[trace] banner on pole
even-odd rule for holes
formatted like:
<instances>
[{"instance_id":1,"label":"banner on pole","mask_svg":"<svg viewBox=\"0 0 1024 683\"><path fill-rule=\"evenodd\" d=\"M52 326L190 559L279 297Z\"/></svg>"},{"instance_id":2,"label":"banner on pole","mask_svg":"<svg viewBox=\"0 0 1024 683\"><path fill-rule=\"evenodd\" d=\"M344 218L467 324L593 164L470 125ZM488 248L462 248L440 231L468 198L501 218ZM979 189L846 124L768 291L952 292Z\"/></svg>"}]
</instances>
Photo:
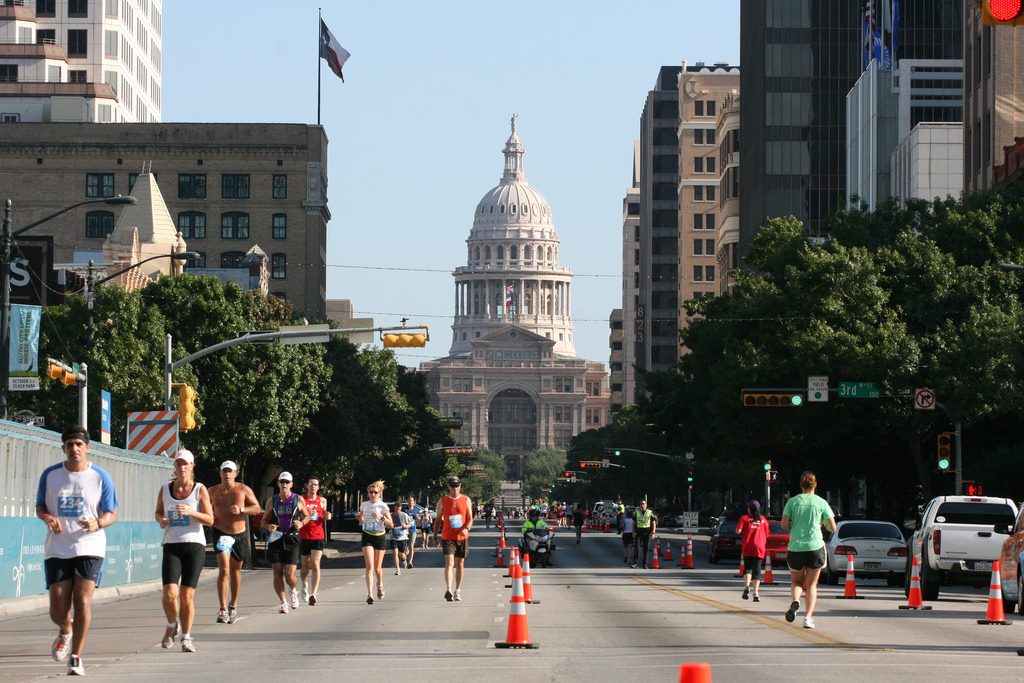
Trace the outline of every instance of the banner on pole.
<instances>
[{"instance_id":1,"label":"banner on pole","mask_svg":"<svg viewBox=\"0 0 1024 683\"><path fill-rule=\"evenodd\" d=\"M9 374L8 389L12 391L30 391L39 389L39 370L38 357L40 326L42 310L41 306L22 304L11 304L9 327Z\"/></svg>"},{"instance_id":2,"label":"banner on pole","mask_svg":"<svg viewBox=\"0 0 1024 683\"><path fill-rule=\"evenodd\" d=\"M106 445L110 445L111 441L111 395L109 391L105 390L101 390L101 429L100 427L101 442Z\"/></svg>"}]
</instances>

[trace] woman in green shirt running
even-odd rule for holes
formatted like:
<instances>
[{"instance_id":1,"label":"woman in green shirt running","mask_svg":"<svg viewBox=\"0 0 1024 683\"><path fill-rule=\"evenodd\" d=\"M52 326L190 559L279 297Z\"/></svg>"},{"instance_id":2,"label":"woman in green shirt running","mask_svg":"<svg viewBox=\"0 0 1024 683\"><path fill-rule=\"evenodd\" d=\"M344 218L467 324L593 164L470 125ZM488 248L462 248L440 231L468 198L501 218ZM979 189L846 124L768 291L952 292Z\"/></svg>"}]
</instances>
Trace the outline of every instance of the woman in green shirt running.
<instances>
[{"instance_id":1,"label":"woman in green shirt running","mask_svg":"<svg viewBox=\"0 0 1024 683\"><path fill-rule=\"evenodd\" d=\"M815 494L817 482L814 472L807 471L801 474L800 484L802 493L789 499L783 511L782 526L791 532L787 550L787 561L792 581L791 590L792 602L785 616L787 622L793 622L800 603L801 592L806 591L806 607L803 628L814 629L813 613L816 605L818 576L826 560L825 546L821 528L825 526L830 532L834 532L836 527L833 513L827 501Z\"/></svg>"}]
</instances>

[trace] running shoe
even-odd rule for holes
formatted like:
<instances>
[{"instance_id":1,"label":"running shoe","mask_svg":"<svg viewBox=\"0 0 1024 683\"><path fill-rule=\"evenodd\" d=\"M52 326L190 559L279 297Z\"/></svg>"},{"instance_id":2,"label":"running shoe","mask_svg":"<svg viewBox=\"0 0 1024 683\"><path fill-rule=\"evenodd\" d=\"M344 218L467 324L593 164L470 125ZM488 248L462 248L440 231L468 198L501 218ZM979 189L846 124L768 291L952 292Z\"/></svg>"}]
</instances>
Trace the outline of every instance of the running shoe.
<instances>
[{"instance_id":1,"label":"running shoe","mask_svg":"<svg viewBox=\"0 0 1024 683\"><path fill-rule=\"evenodd\" d=\"M164 636L161 641L162 648L167 649L171 648L173 646L175 638L179 632L179 626L177 622L173 625L175 626L166 628Z\"/></svg>"},{"instance_id":2,"label":"running shoe","mask_svg":"<svg viewBox=\"0 0 1024 683\"><path fill-rule=\"evenodd\" d=\"M760 599L758 594L754 594L752 601L755 602L760 602Z\"/></svg>"},{"instance_id":3,"label":"running shoe","mask_svg":"<svg viewBox=\"0 0 1024 683\"><path fill-rule=\"evenodd\" d=\"M803 628L808 629L815 629L816 627L814 620L810 617L805 617L803 623Z\"/></svg>"},{"instance_id":4,"label":"running shoe","mask_svg":"<svg viewBox=\"0 0 1024 683\"><path fill-rule=\"evenodd\" d=\"M302 599L304 602L308 602L310 597L310 595L308 587L304 585L302 591Z\"/></svg>"},{"instance_id":5,"label":"running shoe","mask_svg":"<svg viewBox=\"0 0 1024 683\"><path fill-rule=\"evenodd\" d=\"M283 602L280 606L279 609L279 613L282 614L288 614L289 612L289 608L287 603Z\"/></svg>"},{"instance_id":6,"label":"running shoe","mask_svg":"<svg viewBox=\"0 0 1024 683\"><path fill-rule=\"evenodd\" d=\"M411 562L407 562L407 569L413 569L414 567L414 566Z\"/></svg>"},{"instance_id":7,"label":"running shoe","mask_svg":"<svg viewBox=\"0 0 1024 683\"><path fill-rule=\"evenodd\" d=\"M311 594L308 600L308 604L311 606L315 606L317 603L317 599L316 594Z\"/></svg>"},{"instance_id":8,"label":"running shoe","mask_svg":"<svg viewBox=\"0 0 1024 683\"><path fill-rule=\"evenodd\" d=\"M78 675L85 676L85 671L83 663L80 657L75 655L70 655L68 662L68 675Z\"/></svg>"},{"instance_id":9,"label":"running shoe","mask_svg":"<svg viewBox=\"0 0 1024 683\"><path fill-rule=\"evenodd\" d=\"M216 623L229 623L228 612L224 609L220 609L217 618Z\"/></svg>"},{"instance_id":10,"label":"running shoe","mask_svg":"<svg viewBox=\"0 0 1024 683\"><path fill-rule=\"evenodd\" d=\"M445 592L444 597L446 601L452 601L453 599L453 595L450 590L449 590Z\"/></svg>"},{"instance_id":11,"label":"running shoe","mask_svg":"<svg viewBox=\"0 0 1024 683\"><path fill-rule=\"evenodd\" d=\"M746 588L743 590L742 597L743 600L748 600L749 598L749 590L750 589Z\"/></svg>"},{"instance_id":12,"label":"running shoe","mask_svg":"<svg viewBox=\"0 0 1024 683\"><path fill-rule=\"evenodd\" d=\"M799 608L799 601L793 601L790 606L789 610L785 614L785 621L792 623L795 619L796 612Z\"/></svg>"},{"instance_id":13,"label":"running shoe","mask_svg":"<svg viewBox=\"0 0 1024 683\"><path fill-rule=\"evenodd\" d=\"M395 570L395 575L401 575L401 569L400 568Z\"/></svg>"},{"instance_id":14,"label":"running shoe","mask_svg":"<svg viewBox=\"0 0 1024 683\"><path fill-rule=\"evenodd\" d=\"M72 633L63 634L59 633L53 642L51 649L51 654L54 660L59 661L66 661L70 653L70 648Z\"/></svg>"},{"instance_id":15,"label":"running shoe","mask_svg":"<svg viewBox=\"0 0 1024 683\"><path fill-rule=\"evenodd\" d=\"M181 648L182 652L186 652L193 653L196 651L193 641L191 637L186 637L181 640Z\"/></svg>"},{"instance_id":16,"label":"running shoe","mask_svg":"<svg viewBox=\"0 0 1024 683\"><path fill-rule=\"evenodd\" d=\"M374 604L374 600L372 596L368 595L366 599L366 601L368 605L372 605Z\"/></svg>"},{"instance_id":17,"label":"running shoe","mask_svg":"<svg viewBox=\"0 0 1024 683\"><path fill-rule=\"evenodd\" d=\"M378 599L382 599L385 597L385 593L382 585L378 585L377 588L377 597Z\"/></svg>"},{"instance_id":18,"label":"running shoe","mask_svg":"<svg viewBox=\"0 0 1024 683\"><path fill-rule=\"evenodd\" d=\"M227 623L232 624L236 622L238 617L237 608L229 605L227 616Z\"/></svg>"},{"instance_id":19,"label":"running shoe","mask_svg":"<svg viewBox=\"0 0 1024 683\"><path fill-rule=\"evenodd\" d=\"M297 609L299 606L299 594L297 589L292 589L290 593L290 605L291 609Z\"/></svg>"},{"instance_id":20,"label":"running shoe","mask_svg":"<svg viewBox=\"0 0 1024 683\"><path fill-rule=\"evenodd\" d=\"M461 593L460 589L456 589L453 596L454 601L461 601Z\"/></svg>"}]
</instances>

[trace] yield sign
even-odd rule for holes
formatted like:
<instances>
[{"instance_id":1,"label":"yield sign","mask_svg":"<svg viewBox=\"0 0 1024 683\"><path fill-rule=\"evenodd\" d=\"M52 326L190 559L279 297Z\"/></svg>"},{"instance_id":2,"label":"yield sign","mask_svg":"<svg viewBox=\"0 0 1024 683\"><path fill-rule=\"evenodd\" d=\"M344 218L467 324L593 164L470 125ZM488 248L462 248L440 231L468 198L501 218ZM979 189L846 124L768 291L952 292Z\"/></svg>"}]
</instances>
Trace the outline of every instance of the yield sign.
<instances>
[{"instance_id":1,"label":"yield sign","mask_svg":"<svg viewBox=\"0 0 1024 683\"><path fill-rule=\"evenodd\" d=\"M917 388L914 392L914 408L917 410L934 410L935 408L936 398L934 393L931 389L925 388Z\"/></svg>"}]
</instances>

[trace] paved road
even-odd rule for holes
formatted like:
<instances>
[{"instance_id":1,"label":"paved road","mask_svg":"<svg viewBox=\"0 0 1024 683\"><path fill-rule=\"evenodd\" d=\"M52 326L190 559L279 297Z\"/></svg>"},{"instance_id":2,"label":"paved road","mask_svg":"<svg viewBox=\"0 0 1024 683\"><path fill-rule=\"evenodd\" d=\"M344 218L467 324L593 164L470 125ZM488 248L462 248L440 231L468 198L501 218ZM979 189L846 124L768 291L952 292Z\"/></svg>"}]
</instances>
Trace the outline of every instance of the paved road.
<instances>
[{"instance_id":1,"label":"paved road","mask_svg":"<svg viewBox=\"0 0 1024 683\"><path fill-rule=\"evenodd\" d=\"M563 535L553 568L533 571L534 592L541 604L528 606L529 633L538 650L497 650L493 642L505 640L510 590L484 544L495 542L493 532L477 532L462 603L445 603L438 551L418 552L416 568L394 577L393 569L385 574L386 598L366 606L360 559L350 551L328 562L319 606L279 615L268 569L250 572L244 577L240 620L234 625L215 625L216 599L209 581L199 589L195 655L159 648L163 619L157 592L98 605L85 658L88 674L106 681L268 681L299 672L325 680L476 681L528 676L531 680L571 682L676 681L680 662L711 662L715 681L766 681L1024 681L1024 658L1014 654L1024 643L1024 626L979 626L974 621L985 613L986 593L970 588L951 589L926 613L899 611L904 594L879 582L859 585L863 601L836 600L842 589L824 588L814 632L787 624L781 617L789 602L786 583L764 588L761 604L742 600L733 565L707 566L703 541L697 543L697 570L631 570L622 565L618 540L613 534L588 534L580 547ZM29 681L64 674L64 667L48 658L48 649L55 630L44 613L36 612L0 620L0 680Z\"/></svg>"}]
</instances>

